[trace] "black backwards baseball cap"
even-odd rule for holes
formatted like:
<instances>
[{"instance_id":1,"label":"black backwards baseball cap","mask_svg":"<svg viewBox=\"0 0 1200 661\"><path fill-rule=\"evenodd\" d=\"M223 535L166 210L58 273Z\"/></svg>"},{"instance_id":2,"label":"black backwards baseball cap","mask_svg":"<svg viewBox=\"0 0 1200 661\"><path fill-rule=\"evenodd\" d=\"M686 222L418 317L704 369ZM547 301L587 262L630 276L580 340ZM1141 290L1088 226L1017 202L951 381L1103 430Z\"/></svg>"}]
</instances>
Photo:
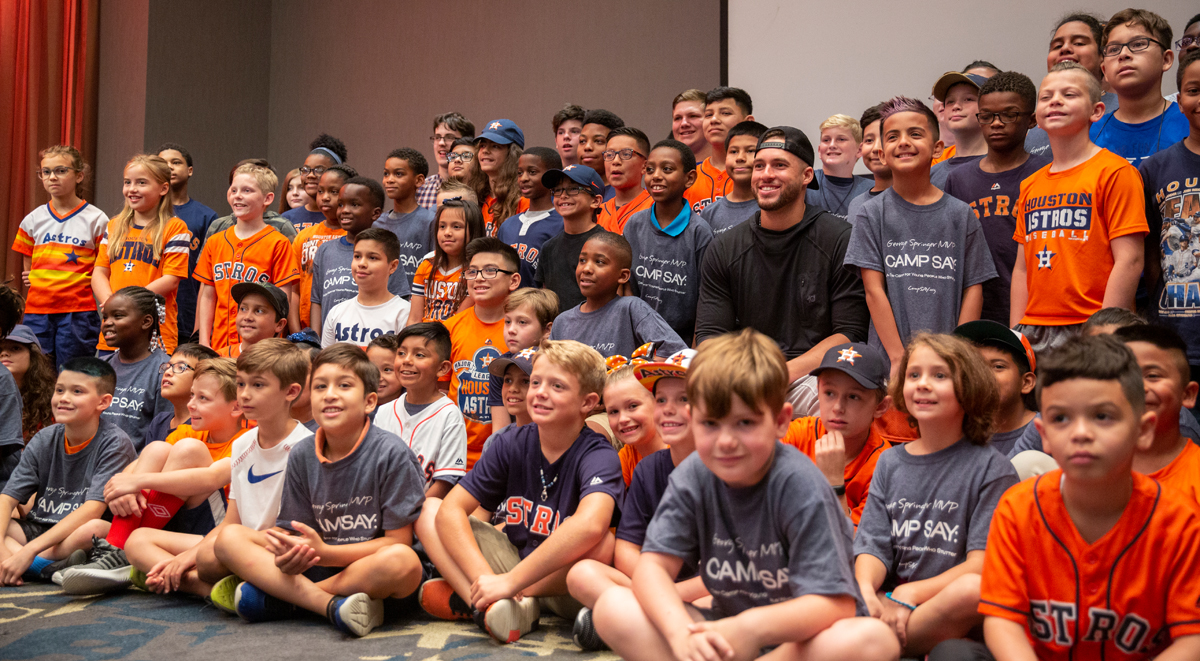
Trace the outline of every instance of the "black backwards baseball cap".
<instances>
[{"instance_id":1,"label":"black backwards baseball cap","mask_svg":"<svg viewBox=\"0 0 1200 661\"><path fill-rule=\"evenodd\" d=\"M587 188L594 195L604 195L604 182L594 169L584 165L573 164L561 169L554 169L546 171L542 176L541 181L543 186L552 190L565 178Z\"/></svg>"},{"instance_id":2,"label":"black backwards baseball cap","mask_svg":"<svg viewBox=\"0 0 1200 661\"><path fill-rule=\"evenodd\" d=\"M1029 341L1022 333L1010 329L1002 324L988 320L977 320L960 325L954 330L953 334L979 345L995 347L1008 352L1012 354L1022 372L1032 372L1036 370L1036 357Z\"/></svg>"},{"instance_id":3,"label":"black backwards baseball cap","mask_svg":"<svg viewBox=\"0 0 1200 661\"><path fill-rule=\"evenodd\" d=\"M963 73L955 71L951 71L943 74L934 85L932 92L934 98L940 102L944 102L946 94L951 87L958 84L969 84L974 86L977 93L988 79L987 77L972 73Z\"/></svg>"},{"instance_id":4,"label":"black backwards baseball cap","mask_svg":"<svg viewBox=\"0 0 1200 661\"><path fill-rule=\"evenodd\" d=\"M755 152L765 149L782 149L796 156L811 168L815 164L814 151L810 141L802 131L796 128L788 126L777 126L768 129L759 140ZM819 185L815 176L808 184L809 189L819 190Z\"/></svg>"},{"instance_id":5,"label":"black backwards baseball cap","mask_svg":"<svg viewBox=\"0 0 1200 661\"><path fill-rule=\"evenodd\" d=\"M845 373L866 389L879 389L886 385L889 374L889 370L880 351L863 343L845 343L833 347L826 352L820 365L809 374L815 376L826 370L833 369Z\"/></svg>"},{"instance_id":6,"label":"black backwards baseball cap","mask_svg":"<svg viewBox=\"0 0 1200 661\"><path fill-rule=\"evenodd\" d=\"M277 287L270 283L240 282L232 287L231 292L234 299L239 305L245 296L254 293L262 295L270 302L277 313L277 319L286 319L289 314L289 306L287 294Z\"/></svg>"}]
</instances>

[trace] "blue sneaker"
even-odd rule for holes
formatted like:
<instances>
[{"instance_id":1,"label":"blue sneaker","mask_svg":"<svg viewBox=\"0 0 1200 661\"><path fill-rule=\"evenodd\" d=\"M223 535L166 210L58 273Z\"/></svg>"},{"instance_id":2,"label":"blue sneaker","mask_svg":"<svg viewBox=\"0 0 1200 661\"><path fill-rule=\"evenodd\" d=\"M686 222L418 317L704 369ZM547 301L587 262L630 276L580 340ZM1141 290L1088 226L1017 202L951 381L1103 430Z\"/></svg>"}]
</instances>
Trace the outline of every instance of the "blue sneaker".
<instances>
[{"instance_id":1,"label":"blue sneaker","mask_svg":"<svg viewBox=\"0 0 1200 661\"><path fill-rule=\"evenodd\" d=\"M238 584L234 594L234 606L237 614L248 622L261 622L292 618L296 610L295 606L272 596L246 581Z\"/></svg>"},{"instance_id":2,"label":"blue sneaker","mask_svg":"<svg viewBox=\"0 0 1200 661\"><path fill-rule=\"evenodd\" d=\"M338 629L344 633L358 637L364 636L383 623L384 609L382 600L371 599L366 593L357 593L348 597L333 597L327 605L327 617Z\"/></svg>"}]
</instances>

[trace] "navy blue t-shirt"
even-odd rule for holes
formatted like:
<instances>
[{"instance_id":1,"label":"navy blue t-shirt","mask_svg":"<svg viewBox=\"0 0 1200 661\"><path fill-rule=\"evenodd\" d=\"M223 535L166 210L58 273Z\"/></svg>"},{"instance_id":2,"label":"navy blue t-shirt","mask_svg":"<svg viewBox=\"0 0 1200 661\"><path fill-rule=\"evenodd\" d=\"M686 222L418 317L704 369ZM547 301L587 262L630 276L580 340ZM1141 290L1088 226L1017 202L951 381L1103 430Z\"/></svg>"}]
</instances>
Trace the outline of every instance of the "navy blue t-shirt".
<instances>
[{"instance_id":1,"label":"navy blue t-shirt","mask_svg":"<svg viewBox=\"0 0 1200 661\"><path fill-rule=\"evenodd\" d=\"M194 199L190 199L183 205L174 206L174 215L184 221L192 235L189 251L188 277L179 283L176 300L178 308L178 329L179 343L184 343L191 336L195 323L195 311L199 288L199 283L192 277L204 244L209 225L218 217L217 212Z\"/></svg>"},{"instance_id":2,"label":"navy blue t-shirt","mask_svg":"<svg viewBox=\"0 0 1200 661\"><path fill-rule=\"evenodd\" d=\"M1145 159L1139 169L1143 178L1147 219L1150 231L1146 244L1153 247L1152 254L1157 255L1161 272L1153 296L1152 314L1162 323L1175 329L1188 345L1188 362L1200 365L1200 223L1200 156L1190 150L1181 141Z\"/></svg>"},{"instance_id":3,"label":"navy blue t-shirt","mask_svg":"<svg viewBox=\"0 0 1200 661\"><path fill-rule=\"evenodd\" d=\"M560 523L574 514L581 499L593 493L607 493L615 502L612 525L619 522L619 513L624 494L624 483L617 451L599 434L585 426L571 447L553 464L547 461L541 450L537 424L510 428L496 436L488 452L484 453L459 484L488 511L497 511L506 523L504 531L524 559L555 531Z\"/></svg>"},{"instance_id":4,"label":"navy blue t-shirt","mask_svg":"<svg viewBox=\"0 0 1200 661\"><path fill-rule=\"evenodd\" d=\"M1106 114L1091 126L1090 137L1093 142L1125 158L1135 167L1139 167L1148 157L1181 141L1189 135L1190 129L1188 121L1177 103L1171 102L1160 116L1139 124L1128 124L1115 118L1115 110Z\"/></svg>"},{"instance_id":5,"label":"navy blue t-shirt","mask_svg":"<svg viewBox=\"0 0 1200 661\"><path fill-rule=\"evenodd\" d=\"M503 384L503 376L499 376L491 375L489 384L488 407L503 406L502 388ZM500 355L503 358L511 358L514 354L509 350Z\"/></svg>"},{"instance_id":6,"label":"navy blue t-shirt","mask_svg":"<svg viewBox=\"0 0 1200 661\"><path fill-rule=\"evenodd\" d=\"M654 453L640 461L635 468L622 507L622 516L616 532L616 538L640 546L645 543L646 531L669 484L670 477L675 468L669 448ZM697 574L696 564L685 561L676 577L676 581L683 581L691 578Z\"/></svg>"},{"instance_id":7,"label":"navy blue t-shirt","mask_svg":"<svg viewBox=\"0 0 1200 661\"><path fill-rule=\"evenodd\" d=\"M521 276L520 287L535 287L535 277L542 245L549 239L563 231L564 221L561 215L552 209L548 211L527 212L509 217L501 224L496 237L516 249L519 257L519 272ZM522 223L522 216L540 218L527 225Z\"/></svg>"},{"instance_id":8,"label":"navy blue t-shirt","mask_svg":"<svg viewBox=\"0 0 1200 661\"><path fill-rule=\"evenodd\" d=\"M323 223L325 218L321 211L309 211L303 206L299 206L291 209L283 213L282 217L289 220L298 232L312 225Z\"/></svg>"},{"instance_id":9,"label":"navy blue t-shirt","mask_svg":"<svg viewBox=\"0 0 1200 661\"><path fill-rule=\"evenodd\" d=\"M174 417L174 410L168 411L165 410L155 415L146 430L144 443L147 444L157 441L165 441L166 438L175 428L170 425Z\"/></svg>"}]
</instances>

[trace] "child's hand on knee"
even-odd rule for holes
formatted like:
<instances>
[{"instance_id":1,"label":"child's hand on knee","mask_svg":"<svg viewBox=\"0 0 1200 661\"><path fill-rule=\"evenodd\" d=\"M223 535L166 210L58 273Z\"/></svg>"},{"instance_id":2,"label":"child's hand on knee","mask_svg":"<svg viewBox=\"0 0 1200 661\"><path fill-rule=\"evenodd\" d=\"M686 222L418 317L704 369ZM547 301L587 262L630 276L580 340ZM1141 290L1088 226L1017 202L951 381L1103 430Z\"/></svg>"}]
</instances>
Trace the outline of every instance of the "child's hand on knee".
<instances>
[{"instance_id":1,"label":"child's hand on knee","mask_svg":"<svg viewBox=\"0 0 1200 661\"><path fill-rule=\"evenodd\" d=\"M880 619L892 629L896 635L902 647L906 646L907 623L912 611L907 607L887 599L882 601L882 613Z\"/></svg>"},{"instance_id":2,"label":"child's hand on knee","mask_svg":"<svg viewBox=\"0 0 1200 661\"><path fill-rule=\"evenodd\" d=\"M137 483L137 479L135 475L131 473L115 473L106 484L104 490L104 497L106 502L110 502L121 497L133 495L141 495L141 489Z\"/></svg>"},{"instance_id":3,"label":"child's hand on knee","mask_svg":"<svg viewBox=\"0 0 1200 661\"><path fill-rule=\"evenodd\" d=\"M677 661L721 661L731 659L735 656L734 648L715 622L697 622L689 625L687 638L680 638L677 643L672 644L672 649Z\"/></svg>"},{"instance_id":4,"label":"child's hand on knee","mask_svg":"<svg viewBox=\"0 0 1200 661\"><path fill-rule=\"evenodd\" d=\"M493 603L502 599L519 597L518 592L512 582L510 574L485 574L478 577L471 587L471 602L477 610L483 611Z\"/></svg>"}]
</instances>

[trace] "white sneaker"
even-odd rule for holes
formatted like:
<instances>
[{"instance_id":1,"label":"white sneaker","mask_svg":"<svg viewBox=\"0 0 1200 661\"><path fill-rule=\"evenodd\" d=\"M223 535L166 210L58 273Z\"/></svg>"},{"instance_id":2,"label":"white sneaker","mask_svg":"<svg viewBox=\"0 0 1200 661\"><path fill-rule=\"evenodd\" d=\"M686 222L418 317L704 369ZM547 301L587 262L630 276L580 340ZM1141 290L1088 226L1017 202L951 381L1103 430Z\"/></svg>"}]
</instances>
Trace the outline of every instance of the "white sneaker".
<instances>
[{"instance_id":1,"label":"white sneaker","mask_svg":"<svg viewBox=\"0 0 1200 661\"><path fill-rule=\"evenodd\" d=\"M521 637L537 628L540 616L540 607L536 598L526 597L519 599L502 599L489 606L484 616L484 628L493 638L502 643L512 643L518 641Z\"/></svg>"}]
</instances>

